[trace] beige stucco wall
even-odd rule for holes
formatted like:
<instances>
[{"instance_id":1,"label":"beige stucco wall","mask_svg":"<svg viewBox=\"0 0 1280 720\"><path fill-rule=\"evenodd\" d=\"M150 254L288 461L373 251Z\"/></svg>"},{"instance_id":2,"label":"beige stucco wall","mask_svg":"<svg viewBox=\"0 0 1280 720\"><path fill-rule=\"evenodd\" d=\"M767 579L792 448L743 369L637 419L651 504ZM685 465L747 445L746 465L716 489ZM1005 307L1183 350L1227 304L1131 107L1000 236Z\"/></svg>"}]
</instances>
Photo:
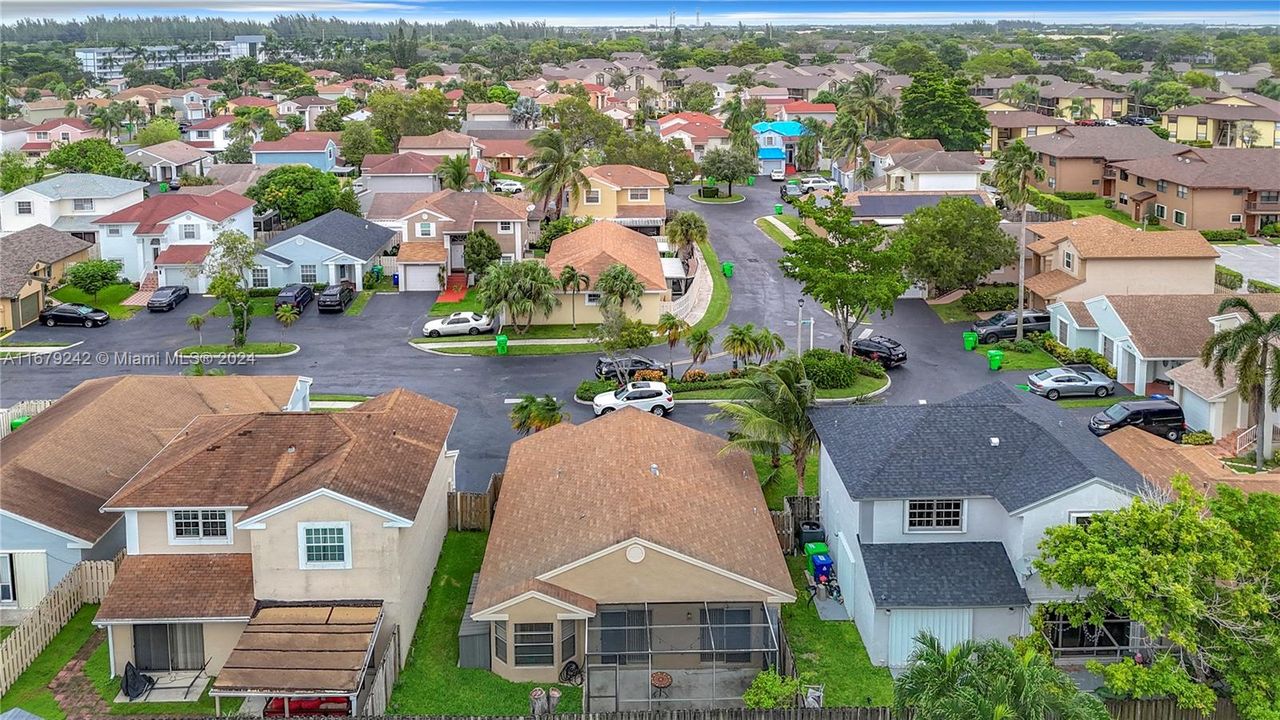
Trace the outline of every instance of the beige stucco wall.
<instances>
[{"instance_id":1,"label":"beige stucco wall","mask_svg":"<svg viewBox=\"0 0 1280 720\"><path fill-rule=\"evenodd\" d=\"M1085 282L1060 293L1056 299L1062 301L1081 301L1104 294L1154 295L1175 292L1186 294L1212 294L1214 290L1214 260L1210 258L1171 258L1167 259L1088 259L1083 269Z\"/></svg>"},{"instance_id":2,"label":"beige stucco wall","mask_svg":"<svg viewBox=\"0 0 1280 720\"><path fill-rule=\"evenodd\" d=\"M1102 193L1102 173L1105 165L1100 158L1058 158L1055 166L1050 164L1048 156L1041 154L1040 162L1046 173L1044 180L1035 182L1037 188L1047 193L1062 191L1071 192L1089 192ZM1050 179L1055 179L1054 186L1050 186Z\"/></svg>"},{"instance_id":3,"label":"beige stucco wall","mask_svg":"<svg viewBox=\"0 0 1280 720\"><path fill-rule=\"evenodd\" d=\"M457 458L442 452L432 474L432 478L411 528L395 531L400 533L398 560L401 592L398 598L385 598L383 632L388 634L393 626L398 625L401 630L400 650L402 663L407 657L422 608L428 593L448 524L448 493L454 482Z\"/></svg>"},{"instance_id":4,"label":"beige stucco wall","mask_svg":"<svg viewBox=\"0 0 1280 720\"><path fill-rule=\"evenodd\" d=\"M231 544L170 544L168 514L166 510L154 510L137 512L138 527L139 554L185 554L208 553L247 553L252 551L249 531L234 529L234 524L241 519L241 513L232 510Z\"/></svg>"},{"instance_id":5,"label":"beige stucco wall","mask_svg":"<svg viewBox=\"0 0 1280 720\"><path fill-rule=\"evenodd\" d=\"M556 293L562 302L548 317L535 316L533 323L538 325L557 324L571 324L576 316L576 323L599 324L603 319L598 305L585 305L585 294L580 292L575 296L569 293ZM641 299L642 308L637 311L633 305L626 306L625 310L628 317L639 320L647 324L656 324L662 311L662 303L668 299L669 291L648 291Z\"/></svg>"},{"instance_id":6,"label":"beige stucco wall","mask_svg":"<svg viewBox=\"0 0 1280 720\"><path fill-rule=\"evenodd\" d=\"M203 623L204 654L210 661L207 669L208 675L217 676L239 639L247 624L244 620L230 622L211 622ZM133 625L110 625L107 629L111 636L111 647L113 651L115 675L120 675L123 671L126 663L134 661L133 632Z\"/></svg>"},{"instance_id":7,"label":"beige stucco wall","mask_svg":"<svg viewBox=\"0 0 1280 720\"><path fill-rule=\"evenodd\" d=\"M518 682L555 682L558 676L558 669L567 658L562 657L559 645L562 638L561 629L557 614L565 612L564 609L535 598L531 598L508 608L504 611L508 618L506 622L507 636L507 661L503 662L496 656L496 642L491 624L490 636L491 670L503 678ZM514 625L520 623L546 623L551 622L554 627L556 663L550 666L518 667L514 666ZM585 623L577 622L577 630L578 640L576 653L582 653Z\"/></svg>"},{"instance_id":8,"label":"beige stucco wall","mask_svg":"<svg viewBox=\"0 0 1280 720\"><path fill-rule=\"evenodd\" d=\"M569 214L578 217L591 217L599 219L609 219L617 217L619 206L656 206L665 207L665 190L660 188L650 188L648 200L631 200L627 188L615 189L595 179L589 179L591 187L600 191L600 204L585 204L585 191L579 199L570 195Z\"/></svg>"},{"instance_id":9,"label":"beige stucco wall","mask_svg":"<svg viewBox=\"0 0 1280 720\"><path fill-rule=\"evenodd\" d=\"M1144 186L1137 185L1138 176L1129 174L1126 181L1118 172L1111 198L1116 201L1116 209L1139 221L1154 212L1156 204L1164 205L1166 209L1164 218L1159 221L1161 226L1176 229L1192 229L1196 230L1245 228L1245 205L1249 194L1234 195L1231 188L1189 188L1186 197L1180 198L1177 194L1177 184L1169 182L1164 192L1159 192L1156 180L1147 178ZM1119 194L1123 193L1130 198L1143 190L1155 193L1156 197L1143 202L1139 216L1135 217L1135 203L1130 199L1126 205L1119 204ZM1186 226L1180 226L1174 223L1174 210L1180 210L1186 213ZM1233 223L1230 218L1234 214L1241 215L1241 222Z\"/></svg>"},{"instance_id":10,"label":"beige stucco wall","mask_svg":"<svg viewBox=\"0 0 1280 720\"><path fill-rule=\"evenodd\" d=\"M1098 119L1120 117L1127 114L1127 99L1123 98L1118 99L1094 97L1086 98L1093 109L1093 118ZM1069 97L1057 98L1058 115L1062 117L1071 118L1071 107L1073 98Z\"/></svg>"}]
</instances>

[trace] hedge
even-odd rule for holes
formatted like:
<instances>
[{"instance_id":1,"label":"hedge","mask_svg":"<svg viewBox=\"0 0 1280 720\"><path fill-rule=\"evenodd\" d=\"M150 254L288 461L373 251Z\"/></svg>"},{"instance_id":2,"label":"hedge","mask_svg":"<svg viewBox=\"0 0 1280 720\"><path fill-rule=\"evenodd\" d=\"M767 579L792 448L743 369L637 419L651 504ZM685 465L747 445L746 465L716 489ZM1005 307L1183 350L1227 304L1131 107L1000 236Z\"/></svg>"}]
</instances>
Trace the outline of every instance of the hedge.
<instances>
[{"instance_id":1,"label":"hedge","mask_svg":"<svg viewBox=\"0 0 1280 720\"><path fill-rule=\"evenodd\" d=\"M803 353L802 360L806 375L818 389L838 389L851 387L856 383L858 375L879 378L886 376L882 366L859 357L851 357L826 349L815 348Z\"/></svg>"},{"instance_id":2,"label":"hedge","mask_svg":"<svg viewBox=\"0 0 1280 720\"><path fill-rule=\"evenodd\" d=\"M1039 333L1031 336L1032 341L1038 343L1042 349L1064 364L1088 364L1114 380L1117 376L1116 370L1109 360L1099 353L1088 348L1082 348L1072 349L1061 343L1050 333Z\"/></svg>"},{"instance_id":3,"label":"hedge","mask_svg":"<svg viewBox=\"0 0 1280 720\"><path fill-rule=\"evenodd\" d=\"M1060 199L1036 191L1032 193L1031 202L1036 208L1044 212L1066 219L1073 217L1073 212L1070 206Z\"/></svg>"},{"instance_id":4,"label":"hedge","mask_svg":"<svg viewBox=\"0 0 1280 720\"><path fill-rule=\"evenodd\" d=\"M1280 237L1280 223L1271 223L1261 227L1259 230L1260 235L1268 237Z\"/></svg>"},{"instance_id":5,"label":"hedge","mask_svg":"<svg viewBox=\"0 0 1280 720\"><path fill-rule=\"evenodd\" d=\"M1158 125L1147 126L1150 130L1162 139L1168 140L1170 135L1168 129Z\"/></svg>"},{"instance_id":6,"label":"hedge","mask_svg":"<svg viewBox=\"0 0 1280 720\"><path fill-rule=\"evenodd\" d=\"M1212 148L1213 146L1212 142L1207 140L1179 140L1178 143L1197 148Z\"/></svg>"},{"instance_id":7,"label":"hedge","mask_svg":"<svg viewBox=\"0 0 1280 720\"><path fill-rule=\"evenodd\" d=\"M266 288L252 288L248 290L249 297L273 297L279 294L283 288L280 287L270 287ZM314 291L319 292L328 287L328 283L314 283L312 287Z\"/></svg>"},{"instance_id":8,"label":"hedge","mask_svg":"<svg viewBox=\"0 0 1280 720\"><path fill-rule=\"evenodd\" d=\"M1214 230L1202 230L1201 234L1208 242L1219 242L1242 241L1248 239L1245 230L1236 228L1238 229Z\"/></svg>"},{"instance_id":9,"label":"hedge","mask_svg":"<svg viewBox=\"0 0 1280 720\"><path fill-rule=\"evenodd\" d=\"M1086 191L1059 191L1052 194L1063 200L1093 200L1098 198L1097 192Z\"/></svg>"},{"instance_id":10,"label":"hedge","mask_svg":"<svg viewBox=\"0 0 1280 720\"><path fill-rule=\"evenodd\" d=\"M1247 289L1251 293L1280 293L1280 286L1255 279L1249 279Z\"/></svg>"},{"instance_id":11,"label":"hedge","mask_svg":"<svg viewBox=\"0 0 1280 720\"><path fill-rule=\"evenodd\" d=\"M1181 439L1181 443L1185 445L1195 445L1197 446L1210 445L1214 443L1214 438L1211 432L1200 430L1184 433Z\"/></svg>"},{"instance_id":12,"label":"hedge","mask_svg":"<svg viewBox=\"0 0 1280 720\"><path fill-rule=\"evenodd\" d=\"M963 296L960 300L961 305L971 312L978 312L1008 310L1013 309L1017 304L1017 288L1012 286L984 286L976 289Z\"/></svg>"},{"instance_id":13,"label":"hedge","mask_svg":"<svg viewBox=\"0 0 1280 720\"><path fill-rule=\"evenodd\" d=\"M1215 284L1229 289L1236 290L1240 289L1244 283L1244 279L1242 274L1230 268L1220 265L1215 265Z\"/></svg>"}]
</instances>

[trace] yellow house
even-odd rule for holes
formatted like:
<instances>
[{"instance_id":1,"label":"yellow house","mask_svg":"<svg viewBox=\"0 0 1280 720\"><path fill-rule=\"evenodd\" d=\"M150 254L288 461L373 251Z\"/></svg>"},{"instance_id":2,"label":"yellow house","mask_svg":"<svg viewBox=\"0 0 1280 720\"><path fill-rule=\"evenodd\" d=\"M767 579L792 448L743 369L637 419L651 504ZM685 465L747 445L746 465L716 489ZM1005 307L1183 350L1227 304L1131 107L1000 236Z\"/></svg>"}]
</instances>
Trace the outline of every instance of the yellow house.
<instances>
[{"instance_id":1,"label":"yellow house","mask_svg":"<svg viewBox=\"0 0 1280 720\"><path fill-rule=\"evenodd\" d=\"M267 98L250 95L245 95L240 97L227 100L227 113L233 114L236 109L243 107L260 107L266 109L271 116L276 117L278 114L277 102Z\"/></svg>"},{"instance_id":2,"label":"yellow house","mask_svg":"<svg viewBox=\"0 0 1280 720\"><path fill-rule=\"evenodd\" d=\"M0 238L0 331L18 329L35 322L44 306L48 289L60 284L67 268L74 263L96 257L97 245L44 225L35 225Z\"/></svg>"},{"instance_id":3,"label":"yellow house","mask_svg":"<svg viewBox=\"0 0 1280 720\"><path fill-rule=\"evenodd\" d=\"M585 712L740 706L742 693L762 669L777 665L779 606L796 598L749 455L724 451L725 440L633 408L625 408L580 425L564 423L515 442L508 456L501 493L469 615L489 647L481 665L509 681L555 683L565 668L583 671Z\"/></svg>"},{"instance_id":4,"label":"yellow house","mask_svg":"<svg viewBox=\"0 0 1280 720\"><path fill-rule=\"evenodd\" d=\"M645 289L639 310L629 304L624 309L628 316L648 324L656 324L665 302L671 299L656 239L611 221L600 221L576 230L554 240L545 260L553 275L558 277L564 267L571 266L588 277L587 290L574 293L557 292L561 304L547 317L535 317L534 322L540 324L601 323L603 319L599 304L600 294L595 287L601 274L614 264L622 264L630 269Z\"/></svg>"},{"instance_id":5,"label":"yellow house","mask_svg":"<svg viewBox=\"0 0 1280 720\"><path fill-rule=\"evenodd\" d=\"M602 165L584 168L582 172L590 186L579 195L570 197L568 206L570 215L577 217L588 217L600 220L611 220L649 235L657 235L666 217L665 193L669 186L668 178L661 173L630 165Z\"/></svg>"},{"instance_id":6,"label":"yellow house","mask_svg":"<svg viewBox=\"0 0 1280 720\"><path fill-rule=\"evenodd\" d=\"M1232 95L1204 103L1170 109L1162 115L1162 124L1168 132L1170 141L1192 142L1196 141L1209 142L1218 147L1280 147L1280 102L1252 93Z\"/></svg>"}]
</instances>

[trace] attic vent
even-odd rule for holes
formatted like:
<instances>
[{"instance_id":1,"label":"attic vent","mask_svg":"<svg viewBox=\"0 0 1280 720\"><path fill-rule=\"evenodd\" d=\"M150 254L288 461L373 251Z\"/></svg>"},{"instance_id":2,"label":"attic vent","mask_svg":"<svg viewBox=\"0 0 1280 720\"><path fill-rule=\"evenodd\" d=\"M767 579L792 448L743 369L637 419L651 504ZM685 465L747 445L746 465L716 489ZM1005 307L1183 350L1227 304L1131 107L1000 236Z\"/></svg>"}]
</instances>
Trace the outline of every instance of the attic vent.
<instances>
[{"instance_id":1,"label":"attic vent","mask_svg":"<svg viewBox=\"0 0 1280 720\"><path fill-rule=\"evenodd\" d=\"M994 436L989 438L989 440L991 447L999 447L1000 443L1000 438Z\"/></svg>"}]
</instances>

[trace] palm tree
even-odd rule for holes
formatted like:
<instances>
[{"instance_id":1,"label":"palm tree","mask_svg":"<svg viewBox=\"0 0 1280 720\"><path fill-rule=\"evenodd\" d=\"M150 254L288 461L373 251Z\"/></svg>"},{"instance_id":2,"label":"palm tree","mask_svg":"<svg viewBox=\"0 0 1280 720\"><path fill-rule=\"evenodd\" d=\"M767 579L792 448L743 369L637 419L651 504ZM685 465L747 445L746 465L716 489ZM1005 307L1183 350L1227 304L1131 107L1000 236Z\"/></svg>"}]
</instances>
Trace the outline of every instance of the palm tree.
<instances>
[{"instance_id":1,"label":"palm tree","mask_svg":"<svg viewBox=\"0 0 1280 720\"><path fill-rule=\"evenodd\" d=\"M567 418L563 410L563 404L548 394L539 399L531 394L525 394L513 408L509 415L513 430L523 435L528 435L555 426Z\"/></svg>"},{"instance_id":2,"label":"palm tree","mask_svg":"<svg viewBox=\"0 0 1280 720\"><path fill-rule=\"evenodd\" d=\"M786 349L786 344L781 335L762 326L755 334L754 342L759 364L763 364L778 356Z\"/></svg>"},{"instance_id":3,"label":"palm tree","mask_svg":"<svg viewBox=\"0 0 1280 720\"><path fill-rule=\"evenodd\" d=\"M538 198L545 209L552 199L556 199L556 218L562 215L566 204L565 199L566 192L575 200L579 199L590 186L582 171L586 163L580 150L569 147L562 133L557 130L546 128L533 135L528 142L534 152L521 163L521 170L529 180L527 186L533 197Z\"/></svg>"},{"instance_id":4,"label":"palm tree","mask_svg":"<svg viewBox=\"0 0 1280 720\"><path fill-rule=\"evenodd\" d=\"M691 360L690 371L696 366L705 363L709 358L716 339L708 329L693 329L685 339L685 344L690 353Z\"/></svg>"},{"instance_id":5,"label":"palm tree","mask_svg":"<svg viewBox=\"0 0 1280 720\"><path fill-rule=\"evenodd\" d=\"M1003 90L998 94L998 100L1023 108L1027 108L1037 103L1039 96L1039 89L1037 85L1026 81L1014 82L1010 87Z\"/></svg>"},{"instance_id":6,"label":"palm tree","mask_svg":"<svg viewBox=\"0 0 1280 720\"><path fill-rule=\"evenodd\" d=\"M863 145L859 151L859 162L853 173L854 178L864 186L868 185L871 181L875 179L875 169L869 149Z\"/></svg>"},{"instance_id":7,"label":"palm tree","mask_svg":"<svg viewBox=\"0 0 1280 720\"><path fill-rule=\"evenodd\" d=\"M282 304L275 308L274 316L281 327L281 345L284 346L284 336L285 330L291 327L298 319L300 315L299 310L294 305L288 304Z\"/></svg>"},{"instance_id":8,"label":"palm tree","mask_svg":"<svg viewBox=\"0 0 1280 720\"><path fill-rule=\"evenodd\" d=\"M489 267L477 286L477 295L484 312L492 316L500 315L509 319L518 333L522 334L528 330L536 313L546 317L561 303L556 294L557 280L545 264L536 260L526 260L509 264L496 263Z\"/></svg>"},{"instance_id":9,"label":"palm tree","mask_svg":"<svg viewBox=\"0 0 1280 720\"><path fill-rule=\"evenodd\" d=\"M138 124L145 120L147 116L146 110L136 103L132 102L120 103L120 114L122 122L126 122L131 125L130 132L130 139L136 131Z\"/></svg>"},{"instance_id":10,"label":"palm tree","mask_svg":"<svg viewBox=\"0 0 1280 720\"><path fill-rule=\"evenodd\" d=\"M563 292L568 292L571 296L571 327L576 330L576 294L587 290L590 286L590 279L588 275L579 271L573 265L566 265L561 269L558 280L559 289Z\"/></svg>"},{"instance_id":11,"label":"palm tree","mask_svg":"<svg viewBox=\"0 0 1280 720\"><path fill-rule=\"evenodd\" d=\"M68 101L64 107L64 116L69 117L76 116L79 112L79 106L73 99L72 101Z\"/></svg>"},{"instance_id":12,"label":"palm tree","mask_svg":"<svg viewBox=\"0 0 1280 720\"><path fill-rule=\"evenodd\" d=\"M630 79L630 75L626 70L620 69L609 73L608 86L615 90L620 90L626 87Z\"/></svg>"},{"instance_id":13,"label":"palm tree","mask_svg":"<svg viewBox=\"0 0 1280 720\"><path fill-rule=\"evenodd\" d=\"M998 163L993 173L995 186L1001 193L1007 206L1019 208L1021 224L1019 235L1018 266L1018 286L1016 340L1023 340L1023 309L1025 301L1025 266L1027 211L1031 196L1028 176L1039 182L1047 176L1044 167L1039 163L1037 153L1029 148L1023 140L1019 139L994 155Z\"/></svg>"},{"instance_id":14,"label":"palm tree","mask_svg":"<svg viewBox=\"0 0 1280 720\"><path fill-rule=\"evenodd\" d=\"M692 254L693 246L708 239L708 228L704 219L697 213L690 211L680 211L666 224L666 234L669 242L673 244L677 250L677 255L683 259L689 258Z\"/></svg>"},{"instance_id":15,"label":"palm tree","mask_svg":"<svg viewBox=\"0 0 1280 720\"><path fill-rule=\"evenodd\" d=\"M1076 97L1071 99L1070 105L1068 111L1071 117L1076 120L1084 120L1091 119L1096 116L1096 109L1089 99L1081 97Z\"/></svg>"},{"instance_id":16,"label":"palm tree","mask_svg":"<svg viewBox=\"0 0 1280 720\"><path fill-rule=\"evenodd\" d=\"M437 171L442 187L458 191L464 191L475 187L477 182L470 165L470 158L465 154L459 154L445 158L440 164Z\"/></svg>"},{"instance_id":17,"label":"palm tree","mask_svg":"<svg viewBox=\"0 0 1280 720\"><path fill-rule=\"evenodd\" d=\"M754 324L748 322L744 325L731 324L728 333L722 342L722 349L734 358L734 368L738 369L739 363L745 364L747 360L757 356L758 350L756 332Z\"/></svg>"},{"instance_id":18,"label":"palm tree","mask_svg":"<svg viewBox=\"0 0 1280 720\"><path fill-rule=\"evenodd\" d=\"M756 454L768 453L777 460L783 450L791 454L795 470L798 495L805 495L805 472L809 455L817 441L817 434L807 413L815 404L816 393L813 383L807 379L801 358L793 355L765 367L754 369L746 377L730 380L731 401L715 404L718 411L710 416L711 420L728 419L734 422L734 439L728 444Z\"/></svg>"},{"instance_id":19,"label":"palm tree","mask_svg":"<svg viewBox=\"0 0 1280 720\"><path fill-rule=\"evenodd\" d=\"M198 344L203 345L202 329L207 320L207 316L200 314L192 314L187 317L186 323L190 328L197 332L198 336Z\"/></svg>"},{"instance_id":20,"label":"palm tree","mask_svg":"<svg viewBox=\"0 0 1280 720\"><path fill-rule=\"evenodd\" d=\"M669 312L664 312L660 316L655 329L658 335L665 338L669 347L669 375L674 376L674 363L673 354L675 346L690 332L691 326L684 319Z\"/></svg>"},{"instance_id":21,"label":"palm tree","mask_svg":"<svg viewBox=\"0 0 1280 720\"><path fill-rule=\"evenodd\" d=\"M869 136L885 129L894 114L895 108L894 100L884 89L885 82L881 73L859 73L852 78L846 87L844 103L846 108Z\"/></svg>"},{"instance_id":22,"label":"palm tree","mask_svg":"<svg viewBox=\"0 0 1280 720\"><path fill-rule=\"evenodd\" d=\"M796 162L802 169L809 170L816 166L819 159L823 136L826 130L826 124L815 118L802 119L801 123L807 131L800 137L796 147Z\"/></svg>"},{"instance_id":23,"label":"palm tree","mask_svg":"<svg viewBox=\"0 0 1280 720\"><path fill-rule=\"evenodd\" d=\"M615 263L602 272L596 280L596 289L600 294L599 304L603 310L617 310L621 312L624 306L629 303L638 311L643 308L641 300L645 291L643 284L638 280L633 271L625 265L619 263Z\"/></svg>"},{"instance_id":24,"label":"palm tree","mask_svg":"<svg viewBox=\"0 0 1280 720\"><path fill-rule=\"evenodd\" d=\"M1271 431L1268 413L1280 406L1280 312L1264 319L1246 298L1232 296L1223 301L1219 307L1218 314L1234 311L1244 316L1243 322L1235 326L1219 330L1206 341L1201 352L1201 361L1212 370L1219 384L1223 384L1227 366L1232 365L1237 377L1237 389L1240 396L1248 398L1251 420L1256 428L1255 467L1258 472L1263 470L1266 448L1265 435Z\"/></svg>"},{"instance_id":25,"label":"palm tree","mask_svg":"<svg viewBox=\"0 0 1280 720\"><path fill-rule=\"evenodd\" d=\"M757 75L753 70L745 68L728 77L726 81L734 86L735 93L740 91L754 87L757 83Z\"/></svg>"}]
</instances>

